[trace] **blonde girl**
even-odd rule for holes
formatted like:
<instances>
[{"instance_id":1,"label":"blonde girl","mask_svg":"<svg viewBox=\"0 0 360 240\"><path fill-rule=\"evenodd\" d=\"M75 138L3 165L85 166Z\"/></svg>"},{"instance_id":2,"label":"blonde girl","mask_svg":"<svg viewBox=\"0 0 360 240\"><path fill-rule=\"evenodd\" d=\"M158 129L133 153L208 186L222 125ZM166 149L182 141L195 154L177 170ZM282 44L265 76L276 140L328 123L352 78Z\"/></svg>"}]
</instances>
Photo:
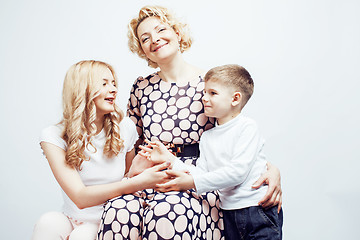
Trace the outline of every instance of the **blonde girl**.
<instances>
[{"instance_id":1,"label":"blonde girl","mask_svg":"<svg viewBox=\"0 0 360 240\"><path fill-rule=\"evenodd\" d=\"M128 170L135 155L134 145L138 138L135 125L117 106L115 102L117 93L117 80L113 68L107 63L92 60L79 62L70 67L65 78L63 88L63 119L60 123L44 129L41 134L40 145L54 175L61 188L64 201L62 212L50 212L43 214L35 225L32 240L67 239L73 240L82 239L95 240L103 210L103 203L110 199L125 194L129 194L147 188L153 188L157 183L162 182L166 175L159 171L166 168L167 164L155 166L130 179L123 179L124 175Z\"/></svg>"}]
</instances>

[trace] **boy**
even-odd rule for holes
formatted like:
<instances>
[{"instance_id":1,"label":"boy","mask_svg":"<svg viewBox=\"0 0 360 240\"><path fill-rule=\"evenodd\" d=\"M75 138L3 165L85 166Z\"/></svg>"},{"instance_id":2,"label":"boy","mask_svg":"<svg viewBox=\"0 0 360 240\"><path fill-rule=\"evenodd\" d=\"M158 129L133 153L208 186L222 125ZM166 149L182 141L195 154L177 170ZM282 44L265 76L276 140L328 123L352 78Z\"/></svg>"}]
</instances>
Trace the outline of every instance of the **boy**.
<instances>
[{"instance_id":1,"label":"boy","mask_svg":"<svg viewBox=\"0 0 360 240\"><path fill-rule=\"evenodd\" d=\"M188 170L190 174L169 170L168 175L175 179L159 186L158 190L163 191L195 189L200 194L208 191L219 190L220 206L223 210L224 218L225 235L226 239L282 239L282 210L275 206L266 210L258 205L259 200L266 194L267 186L263 185L258 189L253 189L252 185L266 169L266 162L263 150L264 141L260 135L256 123L252 120L239 114L253 93L254 84L250 75L246 69L238 65L225 65L211 69L205 76L205 85L203 101L206 116L216 118L216 126L204 132L200 141L200 156L196 167L188 166L167 151L166 147L159 142L149 142L153 149L142 147L145 156L156 162L171 161L173 170Z\"/></svg>"}]
</instances>

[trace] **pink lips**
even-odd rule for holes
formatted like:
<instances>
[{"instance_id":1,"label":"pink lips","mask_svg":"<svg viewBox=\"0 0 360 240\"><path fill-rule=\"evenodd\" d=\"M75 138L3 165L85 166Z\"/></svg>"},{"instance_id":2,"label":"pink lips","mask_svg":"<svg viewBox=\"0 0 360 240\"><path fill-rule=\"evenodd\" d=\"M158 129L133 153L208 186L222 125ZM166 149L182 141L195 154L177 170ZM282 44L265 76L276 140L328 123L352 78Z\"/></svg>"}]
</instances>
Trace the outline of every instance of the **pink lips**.
<instances>
[{"instance_id":1,"label":"pink lips","mask_svg":"<svg viewBox=\"0 0 360 240\"><path fill-rule=\"evenodd\" d=\"M154 49L153 52L156 52L157 51L164 46L168 44L166 43L164 44L159 46Z\"/></svg>"},{"instance_id":2,"label":"pink lips","mask_svg":"<svg viewBox=\"0 0 360 240\"><path fill-rule=\"evenodd\" d=\"M105 98L105 100L111 104L113 104L115 98L111 97L109 98Z\"/></svg>"}]
</instances>

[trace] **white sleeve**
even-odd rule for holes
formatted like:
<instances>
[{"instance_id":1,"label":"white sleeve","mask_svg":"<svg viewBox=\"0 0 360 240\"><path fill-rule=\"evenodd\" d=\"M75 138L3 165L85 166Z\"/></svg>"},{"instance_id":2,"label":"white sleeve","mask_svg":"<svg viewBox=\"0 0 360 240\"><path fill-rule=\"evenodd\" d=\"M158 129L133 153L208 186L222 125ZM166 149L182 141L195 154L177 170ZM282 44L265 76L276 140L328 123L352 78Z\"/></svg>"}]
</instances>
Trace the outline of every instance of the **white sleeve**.
<instances>
[{"instance_id":1,"label":"white sleeve","mask_svg":"<svg viewBox=\"0 0 360 240\"><path fill-rule=\"evenodd\" d=\"M261 138L255 123L249 123L244 127L242 131L237 134L233 144L234 152L232 157L226 165L213 171L200 174L193 175L196 188L198 194L210 191L217 190L238 185L244 182L252 167L257 157L258 150L262 145L260 144Z\"/></svg>"},{"instance_id":2,"label":"white sleeve","mask_svg":"<svg viewBox=\"0 0 360 240\"><path fill-rule=\"evenodd\" d=\"M128 152L132 150L139 137L137 132L136 127L134 123L130 118L126 117L124 117L120 124L120 132L123 137L124 141L125 148L125 152Z\"/></svg>"},{"instance_id":3,"label":"white sleeve","mask_svg":"<svg viewBox=\"0 0 360 240\"><path fill-rule=\"evenodd\" d=\"M62 127L61 129L60 125L53 125L55 126L51 126L44 129L42 131L39 138L39 143L44 142L50 143L55 145L61 148L66 151L67 145L63 138L61 137L62 131Z\"/></svg>"},{"instance_id":4,"label":"white sleeve","mask_svg":"<svg viewBox=\"0 0 360 240\"><path fill-rule=\"evenodd\" d=\"M197 166L186 164L182 161L177 158L174 162L173 164L173 168L171 169L176 170L185 171L189 171L191 175L203 174L205 171ZM198 162L200 158L196 161Z\"/></svg>"}]
</instances>

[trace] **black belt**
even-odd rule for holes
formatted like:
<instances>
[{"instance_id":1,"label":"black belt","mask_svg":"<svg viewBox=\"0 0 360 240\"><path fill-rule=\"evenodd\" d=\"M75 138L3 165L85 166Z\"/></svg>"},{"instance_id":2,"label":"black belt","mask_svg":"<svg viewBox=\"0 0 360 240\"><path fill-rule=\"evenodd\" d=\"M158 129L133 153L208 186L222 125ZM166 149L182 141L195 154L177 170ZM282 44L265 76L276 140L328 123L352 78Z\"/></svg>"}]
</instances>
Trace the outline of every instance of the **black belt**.
<instances>
[{"instance_id":1,"label":"black belt","mask_svg":"<svg viewBox=\"0 0 360 240\"><path fill-rule=\"evenodd\" d=\"M195 144L170 144L170 148L175 156L180 157L199 157L200 152L199 149L199 144L197 143L193 143Z\"/></svg>"}]
</instances>

